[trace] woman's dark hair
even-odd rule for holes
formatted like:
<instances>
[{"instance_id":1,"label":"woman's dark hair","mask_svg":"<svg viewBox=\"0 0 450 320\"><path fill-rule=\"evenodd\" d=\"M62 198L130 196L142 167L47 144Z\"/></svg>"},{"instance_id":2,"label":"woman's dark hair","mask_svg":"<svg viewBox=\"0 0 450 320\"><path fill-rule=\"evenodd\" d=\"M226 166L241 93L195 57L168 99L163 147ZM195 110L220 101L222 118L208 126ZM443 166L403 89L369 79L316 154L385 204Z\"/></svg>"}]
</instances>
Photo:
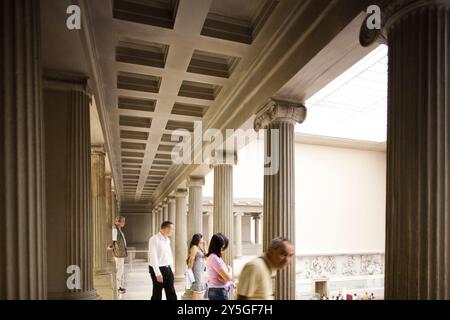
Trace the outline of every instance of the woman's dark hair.
<instances>
[{"instance_id":1,"label":"woman's dark hair","mask_svg":"<svg viewBox=\"0 0 450 320\"><path fill-rule=\"evenodd\" d=\"M208 256L212 254L216 254L219 258L220 256L221 258L222 248L225 250L228 246L229 242L227 237L220 233L218 233L213 235L210 241L208 252L206 256Z\"/></svg>"},{"instance_id":2,"label":"woman's dark hair","mask_svg":"<svg viewBox=\"0 0 450 320\"><path fill-rule=\"evenodd\" d=\"M191 240L189 247L190 250L194 245L198 247L200 242L203 237L204 236L200 233L195 233L197 234L194 234Z\"/></svg>"}]
</instances>

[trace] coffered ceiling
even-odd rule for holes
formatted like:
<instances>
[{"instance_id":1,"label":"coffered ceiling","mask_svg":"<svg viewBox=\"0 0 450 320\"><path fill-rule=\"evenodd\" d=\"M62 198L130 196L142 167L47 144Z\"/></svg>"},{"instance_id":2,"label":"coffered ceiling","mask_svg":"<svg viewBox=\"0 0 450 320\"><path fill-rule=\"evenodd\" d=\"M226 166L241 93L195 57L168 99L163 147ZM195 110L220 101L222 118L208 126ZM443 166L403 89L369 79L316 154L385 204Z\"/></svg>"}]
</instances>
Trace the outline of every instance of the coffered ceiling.
<instances>
[{"instance_id":1,"label":"coffered ceiling","mask_svg":"<svg viewBox=\"0 0 450 320\"><path fill-rule=\"evenodd\" d=\"M241 126L274 94L356 16L361 12L365 1L251 0L78 0L85 18L81 38L87 59L114 177L121 201L150 203L165 196L180 184L196 166L173 166L170 153L177 141L172 141L172 133L179 128L192 133L196 122L202 123L204 130L211 127L222 130Z\"/></svg>"},{"instance_id":2,"label":"coffered ceiling","mask_svg":"<svg viewBox=\"0 0 450 320\"><path fill-rule=\"evenodd\" d=\"M249 67L257 52L251 48L280 2L272 0L215 0L211 1L139 0L96 0L88 3L92 24L92 32L98 54L107 106L108 119L111 123L113 152L119 168L123 200L151 200L154 191L165 177L172 164L170 153L176 142L171 140L171 135L177 128L193 132L195 121L203 121L208 113L214 113L245 72L249 72ZM286 5L275 16L275 25L281 25L282 20L289 12ZM271 29L263 36L267 39L277 29ZM289 6L293 7L294 2L290 1Z\"/></svg>"}]
</instances>

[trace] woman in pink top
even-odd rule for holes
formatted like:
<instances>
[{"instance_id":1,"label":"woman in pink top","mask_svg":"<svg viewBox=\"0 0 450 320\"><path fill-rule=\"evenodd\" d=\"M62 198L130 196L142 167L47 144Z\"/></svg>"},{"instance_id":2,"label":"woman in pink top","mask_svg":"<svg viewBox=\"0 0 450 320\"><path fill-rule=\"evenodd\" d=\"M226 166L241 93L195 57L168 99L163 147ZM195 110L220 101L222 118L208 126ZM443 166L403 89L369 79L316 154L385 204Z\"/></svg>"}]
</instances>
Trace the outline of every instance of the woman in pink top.
<instances>
[{"instance_id":1,"label":"woman in pink top","mask_svg":"<svg viewBox=\"0 0 450 320\"><path fill-rule=\"evenodd\" d=\"M207 256L207 262L206 262L208 281L207 280L208 288L208 296L209 300L228 300L228 291L231 284L232 276L232 268L224 263L221 257L223 251L227 249L228 245L228 238L219 233L214 235L211 239Z\"/></svg>"}]
</instances>

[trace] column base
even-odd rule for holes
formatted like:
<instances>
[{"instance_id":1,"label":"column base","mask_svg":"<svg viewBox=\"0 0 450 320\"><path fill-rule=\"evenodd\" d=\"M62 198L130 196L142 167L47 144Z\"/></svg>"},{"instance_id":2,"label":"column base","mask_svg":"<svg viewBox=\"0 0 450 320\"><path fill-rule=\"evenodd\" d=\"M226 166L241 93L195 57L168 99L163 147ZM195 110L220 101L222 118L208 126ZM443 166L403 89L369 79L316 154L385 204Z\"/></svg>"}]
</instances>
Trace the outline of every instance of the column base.
<instances>
[{"instance_id":1,"label":"column base","mask_svg":"<svg viewBox=\"0 0 450 320\"><path fill-rule=\"evenodd\" d=\"M48 293L48 299L51 300L101 300L102 298L97 292L94 288L93 290L85 292L74 292L52 293Z\"/></svg>"},{"instance_id":2,"label":"column base","mask_svg":"<svg viewBox=\"0 0 450 320\"><path fill-rule=\"evenodd\" d=\"M185 281L185 276L184 274L182 275L174 275L174 280L177 282Z\"/></svg>"},{"instance_id":3,"label":"column base","mask_svg":"<svg viewBox=\"0 0 450 320\"><path fill-rule=\"evenodd\" d=\"M100 269L94 271L94 274L97 275L107 275L112 273L111 269L110 269L107 267Z\"/></svg>"}]
</instances>

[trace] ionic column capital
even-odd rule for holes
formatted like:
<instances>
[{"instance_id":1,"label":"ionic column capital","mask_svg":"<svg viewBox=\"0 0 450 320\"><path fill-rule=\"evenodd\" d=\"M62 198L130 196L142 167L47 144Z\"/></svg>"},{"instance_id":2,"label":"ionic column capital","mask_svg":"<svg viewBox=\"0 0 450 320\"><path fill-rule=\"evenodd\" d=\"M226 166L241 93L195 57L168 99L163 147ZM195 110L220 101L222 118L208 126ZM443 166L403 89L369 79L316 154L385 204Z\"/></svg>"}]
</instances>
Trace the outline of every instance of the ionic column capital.
<instances>
[{"instance_id":1,"label":"ionic column capital","mask_svg":"<svg viewBox=\"0 0 450 320\"><path fill-rule=\"evenodd\" d=\"M175 203L176 197L174 196L168 196L167 199L167 203L169 204L173 204Z\"/></svg>"},{"instance_id":2,"label":"ionic column capital","mask_svg":"<svg viewBox=\"0 0 450 320\"><path fill-rule=\"evenodd\" d=\"M200 187L204 186L205 182L205 181L204 177L196 176L189 176L187 180L187 186L190 187Z\"/></svg>"},{"instance_id":3,"label":"ionic column capital","mask_svg":"<svg viewBox=\"0 0 450 320\"><path fill-rule=\"evenodd\" d=\"M394 24L403 17L423 7L438 6L445 6L450 7L450 1L446 0L380 0L377 5L381 8L381 29L369 29L367 23L368 20L373 14L368 14L361 27L359 38L360 43L364 48L377 42L381 44L387 44L387 40L390 28Z\"/></svg>"},{"instance_id":4,"label":"ionic column capital","mask_svg":"<svg viewBox=\"0 0 450 320\"><path fill-rule=\"evenodd\" d=\"M101 145L94 145L92 146L91 147L91 154L96 155L100 155L105 156L106 154L103 146Z\"/></svg>"},{"instance_id":5,"label":"ionic column capital","mask_svg":"<svg viewBox=\"0 0 450 320\"><path fill-rule=\"evenodd\" d=\"M89 84L89 78L87 75L78 73L62 71L52 70L45 70L43 77L43 87L46 89L51 89L55 90L68 91L73 90L84 93L90 100L93 95L93 91Z\"/></svg>"},{"instance_id":6,"label":"ionic column capital","mask_svg":"<svg viewBox=\"0 0 450 320\"><path fill-rule=\"evenodd\" d=\"M237 216L235 217L239 216L243 216L244 214L241 212L234 212L234 216Z\"/></svg>"},{"instance_id":7,"label":"ionic column capital","mask_svg":"<svg viewBox=\"0 0 450 320\"><path fill-rule=\"evenodd\" d=\"M215 156L211 158L210 163L210 168L214 168L215 166L222 165L236 165L238 160L237 152L234 150L217 150Z\"/></svg>"},{"instance_id":8,"label":"ionic column capital","mask_svg":"<svg viewBox=\"0 0 450 320\"><path fill-rule=\"evenodd\" d=\"M174 195L177 198L186 197L187 195L187 190L185 189L180 188L182 189L177 189Z\"/></svg>"},{"instance_id":9,"label":"ionic column capital","mask_svg":"<svg viewBox=\"0 0 450 320\"><path fill-rule=\"evenodd\" d=\"M306 119L307 111L306 107L302 103L298 102L277 100L271 100L258 111L255 118L254 123L254 127L257 131L265 128L271 123L277 121L286 121L294 123L302 123Z\"/></svg>"}]
</instances>

